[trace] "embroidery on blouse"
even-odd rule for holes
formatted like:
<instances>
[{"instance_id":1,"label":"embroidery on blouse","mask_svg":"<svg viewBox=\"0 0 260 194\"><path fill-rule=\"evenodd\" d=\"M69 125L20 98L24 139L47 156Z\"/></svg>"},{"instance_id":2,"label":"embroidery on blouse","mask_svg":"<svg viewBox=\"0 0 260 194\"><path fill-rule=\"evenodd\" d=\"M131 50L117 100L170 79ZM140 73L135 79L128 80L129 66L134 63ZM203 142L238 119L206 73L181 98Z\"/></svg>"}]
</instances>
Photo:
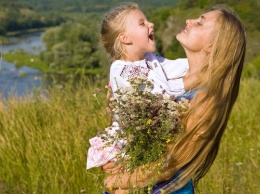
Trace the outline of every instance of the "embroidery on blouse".
<instances>
[{"instance_id":1,"label":"embroidery on blouse","mask_svg":"<svg viewBox=\"0 0 260 194\"><path fill-rule=\"evenodd\" d=\"M140 66L130 65L125 65L120 75L123 78L130 79L130 78L143 75L146 76L148 76L150 69Z\"/></svg>"}]
</instances>

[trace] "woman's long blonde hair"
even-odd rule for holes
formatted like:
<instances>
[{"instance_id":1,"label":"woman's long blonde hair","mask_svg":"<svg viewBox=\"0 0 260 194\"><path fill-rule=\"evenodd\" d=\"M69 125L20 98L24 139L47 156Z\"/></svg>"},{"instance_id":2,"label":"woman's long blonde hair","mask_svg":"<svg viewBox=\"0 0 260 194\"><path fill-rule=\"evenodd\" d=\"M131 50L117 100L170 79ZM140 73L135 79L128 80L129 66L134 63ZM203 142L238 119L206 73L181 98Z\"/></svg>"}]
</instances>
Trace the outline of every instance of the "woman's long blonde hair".
<instances>
[{"instance_id":1,"label":"woman's long blonde hair","mask_svg":"<svg viewBox=\"0 0 260 194\"><path fill-rule=\"evenodd\" d=\"M198 102L195 103L190 109L183 122L187 123L189 118L194 117L196 110L201 107L205 107L205 110L202 111L200 115L196 115L196 119L192 119L193 122L185 134L177 141L172 150L172 156L170 164L173 168L181 169L180 173L177 180L173 180L173 184L169 184L164 188L166 192L172 191L183 186L189 180L192 178L195 186L196 186L198 182L208 171L216 158L222 137L227 125L232 108L237 98L239 91L240 80L243 67L246 47L246 43L245 30L242 24L236 15L226 8L215 8L208 11L220 11L218 16L214 31L214 38L211 51L206 57L205 63L202 67L199 78L198 88L204 88L203 92L204 98ZM209 106L205 105L210 102ZM197 136L195 140L193 139Z\"/></svg>"}]
</instances>

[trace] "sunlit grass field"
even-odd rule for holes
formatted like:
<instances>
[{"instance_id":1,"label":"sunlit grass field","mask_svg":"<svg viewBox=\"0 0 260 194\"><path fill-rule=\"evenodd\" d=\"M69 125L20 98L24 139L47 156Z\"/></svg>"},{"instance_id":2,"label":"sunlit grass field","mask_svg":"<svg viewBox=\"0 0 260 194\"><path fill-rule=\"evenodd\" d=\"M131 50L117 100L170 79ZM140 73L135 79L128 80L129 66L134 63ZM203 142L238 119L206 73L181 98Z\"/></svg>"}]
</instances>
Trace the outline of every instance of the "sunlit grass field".
<instances>
[{"instance_id":1,"label":"sunlit grass field","mask_svg":"<svg viewBox=\"0 0 260 194\"><path fill-rule=\"evenodd\" d=\"M34 97L30 97L17 100L11 98L7 101L1 102L0 110L0 194L16 193L35 194L76 194L80 193L101 194L103 190L102 181L102 172L98 169L86 170L86 157L88 145L88 139L96 134L98 128L103 128L108 125L109 119L105 109L106 103L106 94L105 83L81 82L76 89L68 84L66 88L54 87L45 92L49 95L38 94ZM256 194L260 193L260 117L260 80L247 79L242 81L239 98L235 106L226 132L223 138L219 154L210 171L200 182L196 193L209 194L217 194L221 193L228 194ZM99 93L96 88L102 89Z\"/></svg>"},{"instance_id":2,"label":"sunlit grass field","mask_svg":"<svg viewBox=\"0 0 260 194\"><path fill-rule=\"evenodd\" d=\"M217 194L221 193L226 194L260 194L260 116L260 81L258 80L247 79L242 81L239 97L235 105L227 128L223 138L217 159L206 176L200 181L197 193L207 194L208 193Z\"/></svg>"}]
</instances>

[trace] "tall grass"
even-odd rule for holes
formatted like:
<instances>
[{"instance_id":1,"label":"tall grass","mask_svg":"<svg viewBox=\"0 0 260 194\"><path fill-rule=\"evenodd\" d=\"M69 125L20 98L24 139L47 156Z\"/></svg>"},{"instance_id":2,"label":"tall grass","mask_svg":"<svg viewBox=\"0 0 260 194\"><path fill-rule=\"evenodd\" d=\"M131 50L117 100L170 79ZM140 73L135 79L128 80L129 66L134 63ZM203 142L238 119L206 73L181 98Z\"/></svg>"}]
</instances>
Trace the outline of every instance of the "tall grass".
<instances>
[{"instance_id":1,"label":"tall grass","mask_svg":"<svg viewBox=\"0 0 260 194\"><path fill-rule=\"evenodd\" d=\"M76 89L70 86L63 88L53 88L48 91L48 98L39 95L22 99L10 99L2 103L0 111L0 194L14 193L39 194L45 193L70 194L79 193L98 194L102 193L102 172L98 169L85 170L86 165L86 154L88 146L88 139L96 134L98 127L103 128L107 126L109 120L105 110L105 83L95 84L91 82L86 83L82 82ZM259 183L260 179L260 123L260 85L259 81L247 79L242 81L240 94L233 111L216 160L208 174L200 182L196 193L211 194L225 193L230 194L260 193ZM97 87L101 89L101 93L94 97Z\"/></svg>"},{"instance_id":2,"label":"tall grass","mask_svg":"<svg viewBox=\"0 0 260 194\"><path fill-rule=\"evenodd\" d=\"M235 105L220 147L219 153L215 162L208 173L199 184L198 193L208 193L217 194L221 193L226 194L260 194L260 114L260 84L259 80L250 79L246 79L241 82L241 87L238 99Z\"/></svg>"},{"instance_id":3,"label":"tall grass","mask_svg":"<svg viewBox=\"0 0 260 194\"><path fill-rule=\"evenodd\" d=\"M102 89L105 84L98 85L91 83L82 83L76 88L72 88L70 84L65 88L53 88L48 91L49 98L39 96L23 99L10 99L2 104L0 114L0 193L46 193L50 194L75 193L101 193L102 189L102 176L90 175L100 173L98 169L86 172L86 154L88 146L88 139L96 134L97 128L107 126L108 122L108 117L105 111L105 91L101 92L102 95L92 96L97 92L94 88L98 87Z\"/></svg>"}]
</instances>

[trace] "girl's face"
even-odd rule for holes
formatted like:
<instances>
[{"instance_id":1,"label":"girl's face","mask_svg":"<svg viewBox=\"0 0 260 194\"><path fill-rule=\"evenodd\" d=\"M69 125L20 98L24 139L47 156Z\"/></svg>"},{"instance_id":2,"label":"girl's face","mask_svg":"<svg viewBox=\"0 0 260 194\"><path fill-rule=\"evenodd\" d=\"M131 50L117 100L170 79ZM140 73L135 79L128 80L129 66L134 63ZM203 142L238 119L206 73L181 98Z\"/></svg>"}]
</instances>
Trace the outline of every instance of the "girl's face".
<instances>
[{"instance_id":1,"label":"girl's face","mask_svg":"<svg viewBox=\"0 0 260 194\"><path fill-rule=\"evenodd\" d=\"M128 39L129 42L127 42L128 48L128 54L132 55L136 57L135 60L138 60L143 59L144 54L148 52L154 52L156 49L156 43L154 39L154 24L148 21L147 20L144 14L139 10L132 10L127 17L126 21L126 25L124 34Z\"/></svg>"},{"instance_id":2,"label":"girl's face","mask_svg":"<svg viewBox=\"0 0 260 194\"><path fill-rule=\"evenodd\" d=\"M186 22L186 28L179 33L176 37L177 39L181 44L184 48L186 52L199 52L203 51L205 52L209 52L213 42L213 34L214 34L213 30L215 26L217 21L216 21L220 13L219 11L210 11L200 16L199 18L195 19L187 19Z\"/></svg>"}]
</instances>

